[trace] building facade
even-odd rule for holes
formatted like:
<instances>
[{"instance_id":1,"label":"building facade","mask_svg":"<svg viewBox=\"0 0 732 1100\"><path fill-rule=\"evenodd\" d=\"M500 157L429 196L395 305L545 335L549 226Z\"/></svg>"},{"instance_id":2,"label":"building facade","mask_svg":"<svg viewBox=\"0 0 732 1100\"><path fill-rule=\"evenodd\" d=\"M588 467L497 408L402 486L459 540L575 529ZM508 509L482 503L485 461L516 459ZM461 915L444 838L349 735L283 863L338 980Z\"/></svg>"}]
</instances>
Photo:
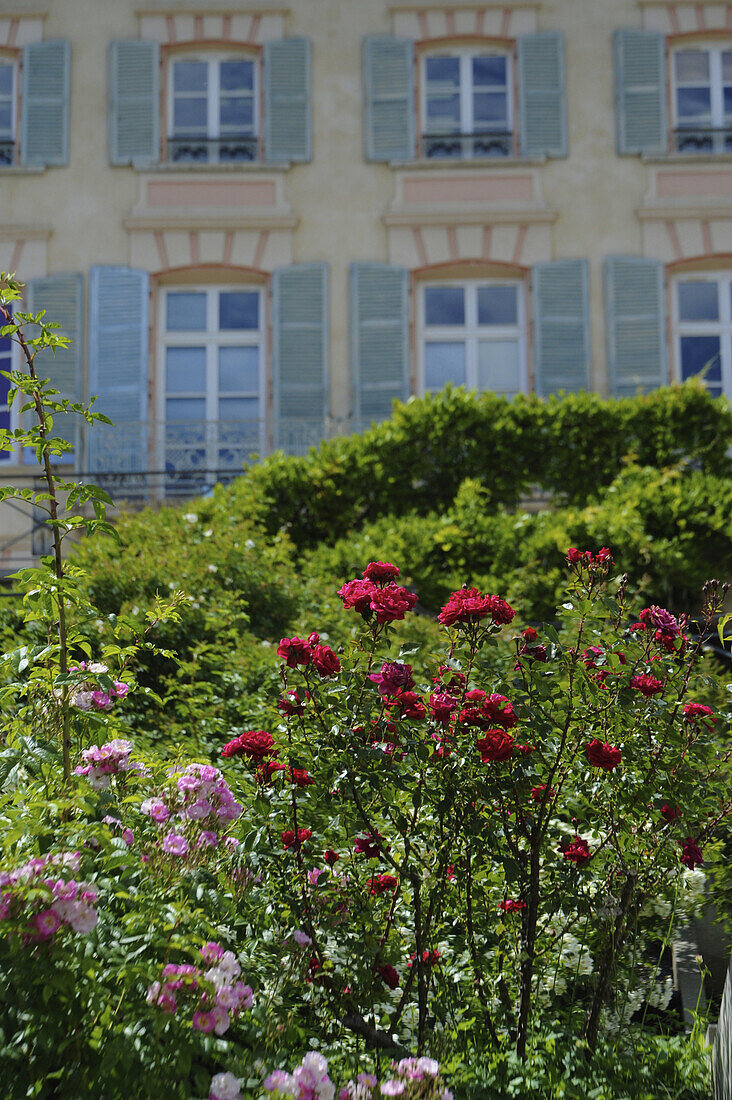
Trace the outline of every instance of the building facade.
<instances>
[{"instance_id":1,"label":"building facade","mask_svg":"<svg viewBox=\"0 0 732 1100\"><path fill-rule=\"evenodd\" d=\"M0 266L26 282L26 309L46 310L73 342L44 368L65 397L90 399L116 423L75 435L75 473L108 483L115 497L141 500L190 495L235 475L252 457L279 448L298 454L323 437L350 432L389 415L393 400L454 384L507 394L591 389L607 395L633 395L701 372L712 393L732 395L732 3L653 0L83 0L0 0ZM0 573L19 567L40 547L28 509L0 505ZM36 472L15 453L0 453L0 476L28 484ZM12 363L13 348L0 338L0 370ZM0 427L15 426L19 413L0 410Z\"/></svg>"}]
</instances>

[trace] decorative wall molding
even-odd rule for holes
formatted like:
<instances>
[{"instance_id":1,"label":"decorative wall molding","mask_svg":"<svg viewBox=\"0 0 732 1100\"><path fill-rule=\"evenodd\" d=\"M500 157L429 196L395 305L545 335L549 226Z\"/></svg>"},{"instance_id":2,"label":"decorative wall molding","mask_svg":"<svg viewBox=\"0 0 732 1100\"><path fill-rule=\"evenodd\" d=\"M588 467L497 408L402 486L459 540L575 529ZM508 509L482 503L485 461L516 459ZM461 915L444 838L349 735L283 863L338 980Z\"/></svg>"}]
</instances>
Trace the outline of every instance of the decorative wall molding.
<instances>
[{"instance_id":1,"label":"decorative wall molding","mask_svg":"<svg viewBox=\"0 0 732 1100\"><path fill-rule=\"evenodd\" d=\"M463 3L453 6L442 0L438 3L402 4L391 8L393 33L422 41L465 36L512 37L537 30L538 4L535 0L522 3L510 2L473 4Z\"/></svg>"},{"instance_id":2,"label":"decorative wall molding","mask_svg":"<svg viewBox=\"0 0 732 1100\"><path fill-rule=\"evenodd\" d=\"M0 48L19 49L30 43L42 41L43 37L43 25L45 17L45 13L27 15L19 15L14 13L0 16Z\"/></svg>"},{"instance_id":3,"label":"decorative wall molding","mask_svg":"<svg viewBox=\"0 0 732 1100\"><path fill-rule=\"evenodd\" d=\"M0 225L0 270L17 273L23 283L31 278L42 276L47 273L47 243L53 233L50 226L20 225Z\"/></svg>"},{"instance_id":4,"label":"decorative wall molding","mask_svg":"<svg viewBox=\"0 0 732 1100\"><path fill-rule=\"evenodd\" d=\"M254 8L247 11L234 10L215 12L203 10L196 11L181 11L177 8L172 11L138 12L140 36L167 45L179 43L198 43L230 41L242 44L260 45L267 41L279 39L284 36L287 9L282 7L269 9Z\"/></svg>"},{"instance_id":5,"label":"decorative wall molding","mask_svg":"<svg viewBox=\"0 0 732 1100\"><path fill-rule=\"evenodd\" d=\"M646 29L660 31L668 36L700 33L724 30L732 31L732 3L724 2L669 2L669 0L639 0L642 11L643 25Z\"/></svg>"}]
</instances>

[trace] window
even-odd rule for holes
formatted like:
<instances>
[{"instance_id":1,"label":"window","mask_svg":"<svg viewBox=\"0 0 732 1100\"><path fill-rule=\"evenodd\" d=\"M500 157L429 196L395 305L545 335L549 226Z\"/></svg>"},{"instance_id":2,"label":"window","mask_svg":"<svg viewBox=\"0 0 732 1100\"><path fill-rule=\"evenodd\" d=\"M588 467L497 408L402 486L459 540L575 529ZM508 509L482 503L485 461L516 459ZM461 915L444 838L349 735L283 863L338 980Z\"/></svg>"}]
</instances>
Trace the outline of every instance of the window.
<instances>
[{"instance_id":1,"label":"window","mask_svg":"<svg viewBox=\"0 0 732 1100\"><path fill-rule=\"evenodd\" d=\"M0 166L13 165L15 157L15 117L16 87L16 66L10 62L0 59Z\"/></svg>"},{"instance_id":2,"label":"window","mask_svg":"<svg viewBox=\"0 0 732 1100\"><path fill-rule=\"evenodd\" d=\"M164 389L161 396L165 426L164 467L168 475L168 491L186 491L237 475L252 453L264 450L264 407L263 300L260 288L170 289L164 292L161 313Z\"/></svg>"},{"instance_id":3,"label":"window","mask_svg":"<svg viewBox=\"0 0 732 1100\"><path fill-rule=\"evenodd\" d=\"M0 429L10 430L16 427L14 412L8 406L8 394L11 384L9 380L0 373ZM0 372L10 372L13 368L13 343L10 336L0 336ZM11 460L12 456L10 451L0 449L0 462L7 462Z\"/></svg>"},{"instance_id":4,"label":"window","mask_svg":"<svg viewBox=\"0 0 732 1100\"><path fill-rule=\"evenodd\" d=\"M452 52L428 55L424 59L422 84L423 154L426 158L510 156L512 150L512 134L511 75L508 55L499 53Z\"/></svg>"},{"instance_id":5,"label":"window","mask_svg":"<svg viewBox=\"0 0 732 1100\"><path fill-rule=\"evenodd\" d=\"M421 289L421 340L420 388L422 392L439 390L448 382L480 391L488 390L511 397L525 388L525 331L522 286L515 282L482 281L465 283L428 284Z\"/></svg>"},{"instance_id":6,"label":"window","mask_svg":"<svg viewBox=\"0 0 732 1100\"><path fill-rule=\"evenodd\" d=\"M717 48L681 49L673 54L673 103L675 119L675 149L681 153L717 153L732 152L732 49Z\"/></svg>"},{"instance_id":7,"label":"window","mask_svg":"<svg viewBox=\"0 0 732 1100\"><path fill-rule=\"evenodd\" d=\"M175 162L225 163L257 160L258 154L258 94L257 61L252 57L228 57L213 56L206 58L175 58L170 66L168 160Z\"/></svg>"},{"instance_id":8,"label":"window","mask_svg":"<svg viewBox=\"0 0 732 1100\"><path fill-rule=\"evenodd\" d=\"M676 285L677 356L681 381L700 374L712 396L732 395L732 273L681 280Z\"/></svg>"}]
</instances>

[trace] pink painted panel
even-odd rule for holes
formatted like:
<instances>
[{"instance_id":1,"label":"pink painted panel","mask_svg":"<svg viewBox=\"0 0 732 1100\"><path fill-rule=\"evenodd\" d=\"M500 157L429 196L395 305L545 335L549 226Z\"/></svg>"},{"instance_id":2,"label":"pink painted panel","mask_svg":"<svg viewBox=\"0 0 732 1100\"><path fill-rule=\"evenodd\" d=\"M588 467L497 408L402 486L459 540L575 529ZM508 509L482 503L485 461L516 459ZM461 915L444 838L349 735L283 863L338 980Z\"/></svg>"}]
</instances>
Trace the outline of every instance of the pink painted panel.
<instances>
[{"instance_id":1,"label":"pink painted panel","mask_svg":"<svg viewBox=\"0 0 732 1100\"><path fill-rule=\"evenodd\" d=\"M687 197L704 196L732 197L732 169L711 172L691 171L659 171L657 178L657 191L659 197Z\"/></svg>"},{"instance_id":2,"label":"pink painted panel","mask_svg":"<svg viewBox=\"0 0 732 1100\"><path fill-rule=\"evenodd\" d=\"M175 206L184 205L205 206L209 205L222 206L266 206L275 204L276 198L274 181L150 181L147 186L147 206Z\"/></svg>"},{"instance_id":3,"label":"pink painted panel","mask_svg":"<svg viewBox=\"0 0 732 1100\"><path fill-rule=\"evenodd\" d=\"M533 178L528 174L507 176L491 176L487 175L466 177L452 176L427 177L408 179L404 181L404 201L419 203L440 202L447 203L511 201L520 202L530 202L534 200Z\"/></svg>"}]
</instances>

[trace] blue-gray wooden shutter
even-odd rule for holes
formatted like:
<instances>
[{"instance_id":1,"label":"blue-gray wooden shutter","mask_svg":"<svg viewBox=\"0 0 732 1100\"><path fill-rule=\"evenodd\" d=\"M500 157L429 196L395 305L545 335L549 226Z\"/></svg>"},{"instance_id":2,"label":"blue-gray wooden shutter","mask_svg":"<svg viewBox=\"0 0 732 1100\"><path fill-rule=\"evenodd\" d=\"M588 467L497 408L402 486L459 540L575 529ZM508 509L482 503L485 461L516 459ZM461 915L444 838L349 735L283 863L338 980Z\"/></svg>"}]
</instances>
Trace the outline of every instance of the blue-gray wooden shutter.
<instances>
[{"instance_id":1,"label":"blue-gray wooden shutter","mask_svg":"<svg viewBox=\"0 0 732 1100\"><path fill-rule=\"evenodd\" d=\"M89 352L89 397L97 396L92 410L106 414L115 425L95 424L89 431L88 468L91 472L134 473L147 470L148 365L148 304L149 278L147 272L126 267L96 266L90 269Z\"/></svg>"},{"instance_id":2,"label":"blue-gray wooden shutter","mask_svg":"<svg viewBox=\"0 0 732 1100\"><path fill-rule=\"evenodd\" d=\"M364 119L364 138L365 160L373 161L411 160L415 157L414 46L410 39L382 36L368 36L363 43Z\"/></svg>"},{"instance_id":3,"label":"blue-gray wooden shutter","mask_svg":"<svg viewBox=\"0 0 732 1100\"><path fill-rule=\"evenodd\" d=\"M288 453L301 454L324 438L329 399L328 343L328 271L326 263L303 263L275 270L272 281L273 309L273 367L274 433L276 445Z\"/></svg>"},{"instance_id":4,"label":"blue-gray wooden shutter","mask_svg":"<svg viewBox=\"0 0 732 1100\"><path fill-rule=\"evenodd\" d=\"M156 164L159 159L160 134L159 55L158 42L137 39L113 40L109 48L109 146L110 162L114 165L141 164Z\"/></svg>"},{"instance_id":5,"label":"blue-gray wooden shutter","mask_svg":"<svg viewBox=\"0 0 732 1100\"><path fill-rule=\"evenodd\" d=\"M309 162L312 156L310 91L311 81L311 46L308 38L284 38L265 42L264 53L264 151L266 161L297 162Z\"/></svg>"},{"instance_id":6,"label":"blue-gray wooden shutter","mask_svg":"<svg viewBox=\"0 0 732 1100\"><path fill-rule=\"evenodd\" d=\"M70 42L65 40L50 40L26 45L23 50L22 88L21 93L21 142L20 159L25 166L62 166L68 164L70 68Z\"/></svg>"},{"instance_id":7,"label":"blue-gray wooden shutter","mask_svg":"<svg viewBox=\"0 0 732 1100\"><path fill-rule=\"evenodd\" d=\"M557 30L523 35L518 40L519 128L520 149L523 156L567 157L568 153L564 48L564 35Z\"/></svg>"},{"instance_id":8,"label":"blue-gray wooden shutter","mask_svg":"<svg viewBox=\"0 0 732 1100\"><path fill-rule=\"evenodd\" d=\"M664 267L662 262L637 256L612 256L605 259L604 268L607 355L610 392L614 397L633 396L639 391L646 393L667 383L667 366Z\"/></svg>"},{"instance_id":9,"label":"blue-gray wooden shutter","mask_svg":"<svg viewBox=\"0 0 732 1100\"><path fill-rule=\"evenodd\" d=\"M70 340L69 346L55 351L48 350L39 352L34 363L39 378L48 378L52 386L59 391L59 399L65 398L74 402L81 402L83 394L82 376L83 346L82 313L83 307L83 276L79 273L63 273L29 280L26 287L26 304L29 312L38 313L45 309L44 322L59 324L57 334ZM64 456L66 462L78 459L78 449L80 438L80 418L75 414L54 416L53 435L62 437L73 443L76 453L75 458ZM34 452L26 454L26 461L35 461Z\"/></svg>"},{"instance_id":10,"label":"blue-gray wooden shutter","mask_svg":"<svg viewBox=\"0 0 732 1100\"><path fill-rule=\"evenodd\" d=\"M532 274L536 392L543 397L561 391L574 392L588 388L590 355L589 310L589 263L583 259L569 259L535 264Z\"/></svg>"},{"instance_id":11,"label":"blue-gray wooden shutter","mask_svg":"<svg viewBox=\"0 0 732 1100\"><path fill-rule=\"evenodd\" d=\"M666 153L668 140L667 130L665 37L659 32L633 29L620 29L615 32L616 127L617 152L621 154Z\"/></svg>"},{"instance_id":12,"label":"blue-gray wooden shutter","mask_svg":"<svg viewBox=\"0 0 732 1100\"><path fill-rule=\"evenodd\" d=\"M391 417L393 400L405 401L409 395L409 322L408 273L406 269L394 265L379 263L353 263L350 269L351 316L350 321L352 387L352 413L356 430L366 427L373 421L380 421Z\"/></svg>"}]
</instances>

